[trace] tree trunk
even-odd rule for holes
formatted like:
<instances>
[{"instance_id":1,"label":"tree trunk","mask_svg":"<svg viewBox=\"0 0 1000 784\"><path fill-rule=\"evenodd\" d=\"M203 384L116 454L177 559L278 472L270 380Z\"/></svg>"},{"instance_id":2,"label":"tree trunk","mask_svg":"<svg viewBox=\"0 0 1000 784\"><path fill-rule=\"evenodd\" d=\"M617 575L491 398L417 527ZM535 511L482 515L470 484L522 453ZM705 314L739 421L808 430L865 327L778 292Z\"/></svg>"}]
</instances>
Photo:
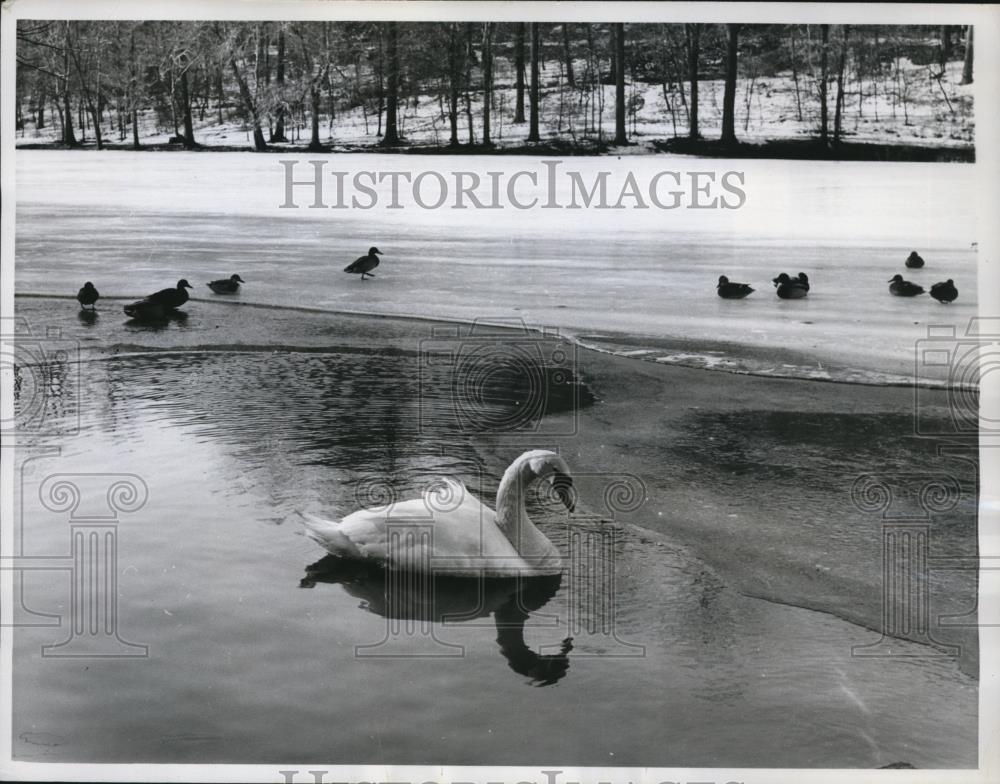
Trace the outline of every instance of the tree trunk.
<instances>
[{"instance_id":1,"label":"tree trunk","mask_svg":"<svg viewBox=\"0 0 1000 784\"><path fill-rule=\"evenodd\" d=\"M492 23L486 21L483 25L482 50L482 61L481 65L483 85L483 146L488 147L493 145L491 138L491 107L493 87L493 80Z\"/></svg>"},{"instance_id":2,"label":"tree trunk","mask_svg":"<svg viewBox=\"0 0 1000 784\"><path fill-rule=\"evenodd\" d=\"M460 37L458 33L458 23L449 23L449 50L448 54L449 66L449 82L448 109L450 131L449 146L455 147L459 146L458 131L458 107L460 72L461 68L460 59Z\"/></svg>"},{"instance_id":3,"label":"tree trunk","mask_svg":"<svg viewBox=\"0 0 1000 784\"><path fill-rule=\"evenodd\" d=\"M515 37L515 80L516 86L514 123L525 123L524 108L525 80L525 58L524 54L525 44L525 23L517 23Z\"/></svg>"},{"instance_id":4,"label":"tree trunk","mask_svg":"<svg viewBox=\"0 0 1000 784\"><path fill-rule=\"evenodd\" d=\"M939 29L940 44L939 53L939 66L941 71L944 72L951 53L951 35L949 26L943 24Z\"/></svg>"},{"instance_id":5,"label":"tree trunk","mask_svg":"<svg viewBox=\"0 0 1000 784\"><path fill-rule=\"evenodd\" d=\"M575 82L569 30L571 25L565 22L562 26L563 50L565 65L566 79L568 86L575 87Z\"/></svg>"},{"instance_id":6,"label":"tree trunk","mask_svg":"<svg viewBox=\"0 0 1000 784\"><path fill-rule=\"evenodd\" d=\"M727 39L726 62L721 141L724 144L736 144L735 125L735 104L738 58L738 46L739 24L727 24Z\"/></svg>"},{"instance_id":7,"label":"tree trunk","mask_svg":"<svg viewBox=\"0 0 1000 784\"><path fill-rule=\"evenodd\" d=\"M824 147L828 142L828 102L827 98L829 26L828 24L821 24L821 58L819 91L820 95L820 139Z\"/></svg>"},{"instance_id":8,"label":"tree trunk","mask_svg":"<svg viewBox=\"0 0 1000 784\"><path fill-rule=\"evenodd\" d=\"M284 95L286 44L284 27L279 23L277 43L277 61L276 68L277 102L275 127L271 137L271 142L287 142L285 131L285 114Z\"/></svg>"},{"instance_id":9,"label":"tree trunk","mask_svg":"<svg viewBox=\"0 0 1000 784\"><path fill-rule=\"evenodd\" d=\"M625 46L624 41L625 35L623 23L615 23L613 27L615 61L614 66L616 94L615 117L615 145L626 145L628 141L626 130L625 79Z\"/></svg>"},{"instance_id":10,"label":"tree trunk","mask_svg":"<svg viewBox=\"0 0 1000 784\"><path fill-rule=\"evenodd\" d=\"M973 25L968 25L966 31L965 53L961 85L964 85L973 83Z\"/></svg>"},{"instance_id":11,"label":"tree trunk","mask_svg":"<svg viewBox=\"0 0 1000 784\"><path fill-rule=\"evenodd\" d=\"M262 151L267 149L267 143L264 137L256 104L245 79L240 71L234 58L230 58L230 65L237 82L241 96L250 116L253 127L253 137L255 150Z\"/></svg>"},{"instance_id":12,"label":"tree trunk","mask_svg":"<svg viewBox=\"0 0 1000 784\"><path fill-rule=\"evenodd\" d=\"M540 44L538 23L534 22L529 24L530 30L530 60L531 76L529 102L529 129L528 142L539 142L539 94L540 90L539 77L539 54Z\"/></svg>"},{"instance_id":13,"label":"tree trunk","mask_svg":"<svg viewBox=\"0 0 1000 784\"><path fill-rule=\"evenodd\" d=\"M310 124L311 122L311 131L310 142L307 149L311 152L323 152L324 148L320 141L320 102L321 98L319 86L317 79L313 78L310 88L311 110Z\"/></svg>"},{"instance_id":14,"label":"tree trunk","mask_svg":"<svg viewBox=\"0 0 1000 784\"><path fill-rule=\"evenodd\" d=\"M395 146L399 144L397 108L398 100L399 70L398 43L398 26L396 22L387 22L386 27L386 37L388 62L387 85L386 128L381 144L385 146Z\"/></svg>"},{"instance_id":15,"label":"tree trunk","mask_svg":"<svg viewBox=\"0 0 1000 784\"><path fill-rule=\"evenodd\" d=\"M63 45L64 45L62 95L64 111L63 134L62 139L64 145L71 146L78 146L73 129L70 90L70 21L65 21Z\"/></svg>"},{"instance_id":16,"label":"tree trunk","mask_svg":"<svg viewBox=\"0 0 1000 784\"><path fill-rule=\"evenodd\" d=\"M130 33L129 82L129 99L131 110L130 115L132 128L133 146L134 149L139 149L140 145L138 129L138 102L137 85L138 83L136 71L137 65L136 59L135 36L135 25L133 25Z\"/></svg>"},{"instance_id":17,"label":"tree trunk","mask_svg":"<svg viewBox=\"0 0 1000 784\"><path fill-rule=\"evenodd\" d=\"M689 139L694 140L700 139L698 105L699 101L698 88L698 74L700 47L700 24L685 24L688 62L688 77L690 84L689 113L690 117L689 126Z\"/></svg>"},{"instance_id":18,"label":"tree trunk","mask_svg":"<svg viewBox=\"0 0 1000 784\"><path fill-rule=\"evenodd\" d=\"M837 83L837 92L835 108L834 128L833 143L834 147L839 146L842 127L842 120L844 101L844 78L850 29L850 25L844 25L842 29L842 38L840 56L838 64Z\"/></svg>"},{"instance_id":19,"label":"tree trunk","mask_svg":"<svg viewBox=\"0 0 1000 784\"><path fill-rule=\"evenodd\" d=\"M181 74L180 87L183 114L184 136L183 146L187 149L191 149L197 147L194 137L190 95L188 77L188 63L186 53L182 60L182 65L183 69Z\"/></svg>"}]
</instances>

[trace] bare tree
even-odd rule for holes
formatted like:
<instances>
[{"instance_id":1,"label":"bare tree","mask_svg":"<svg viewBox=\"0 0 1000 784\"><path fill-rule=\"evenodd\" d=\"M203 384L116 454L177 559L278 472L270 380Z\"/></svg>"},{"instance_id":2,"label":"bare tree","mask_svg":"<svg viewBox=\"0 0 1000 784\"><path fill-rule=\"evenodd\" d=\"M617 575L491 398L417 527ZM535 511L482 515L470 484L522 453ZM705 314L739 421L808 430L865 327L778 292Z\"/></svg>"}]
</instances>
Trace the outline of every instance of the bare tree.
<instances>
[{"instance_id":1,"label":"bare tree","mask_svg":"<svg viewBox=\"0 0 1000 784\"><path fill-rule=\"evenodd\" d=\"M381 142L382 146L397 146L399 142L397 113L399 81L398 22L386 22L386 37L388 62L386 106L386 126L384 135Z\"/></svg>"},{"instance_id":2,"label":"bare tree","mask_svg":"<svg viewBox=\"0 0 1000 784\"><path fill-rule=\"evenodd\" d=\"M625 79L625 35L623 23L617 23L613 25L614 48L614 65L616 96L615 112L616 116L616 124L615 145L626 145L628 141L626 130Z\"/></svg>"},{"instance_id":3,"label":"bare tree","mask_svg":"<svg viewBox=\"0 0 1000 784\"><path fill-rule=\"evenodd\" d=\"M721 142L725 144L736 144L735 125L735 107L739 24L727 24L727 39L725 85L724 91Z\"/></svg>"},{"instance_id":4,"label":"bare tree","mask_svg":"<svg viewBox=\"0 0 1000 784\"><path fill-rule=\"evenodd\" d=\"M529 102L529 134L527 138L528 142L539 142L539 105L540 97L539 54L540 44L538 23L533 22L529 24L530 30L530 60L531 76Z\"/></svg>"},{"instance_id":5,"label":"bare tree","mask_svg":"<svg viewBox=\"0 0 1000 784\"><path fill-rule=\"evenodd\" d=\"M962 77L961 84L965 85L973 83L973 26L969 25L966 29L965 52Z\"/></svg>"},{"instance_id":6,"label":"bare tree","mask_svg":"<svg viewBox=\"0 0 1000 784\"><path fill-rule=\"evenodd\" d=\"M689 139L694 140L700 139L698 109L698 77L700 46L700 24L685 24L688 67L688 77L690 85L689 112Z\"/></svg>"},{"instance_id":7,"label":"bare tree","mask_svg":"<svg viewBox=\"0 0 1000 784\"><path fill-rule=\"evenodd\" d=\"M515 75L515 111L513 123L517 124L525 122L524 109L525 79L525 23L517 23L515 30L514 63Z\"/></svg>"}]
</instances>

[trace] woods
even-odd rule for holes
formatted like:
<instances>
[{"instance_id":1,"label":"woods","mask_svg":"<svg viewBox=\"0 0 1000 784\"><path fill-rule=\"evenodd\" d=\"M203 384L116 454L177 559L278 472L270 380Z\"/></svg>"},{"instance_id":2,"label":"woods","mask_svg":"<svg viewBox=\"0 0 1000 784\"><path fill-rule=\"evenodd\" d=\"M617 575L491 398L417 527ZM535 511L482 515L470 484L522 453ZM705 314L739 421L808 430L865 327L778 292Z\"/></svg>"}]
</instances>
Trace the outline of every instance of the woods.
<instances>
[{"instance_id":1,"label":"woods","mask_svg":"<svg viewBox=\"0 0 1000 784\"><path fill-rule=\"evenodd\" d=\"M865 134L929 135L928 143L972 143L972 96L960 87L973 81L972 27L941 26L533 23L20 21L17 33L16 121L21 137L75 147L174 145L193 150L204 144L248 146L260 152L278 145L302 145L314 152L340 145L395 147L488 148L546 143L584 150L628 145L651 139L711 139L728 146L771 138L811 138L826 148Z\"/></svg>"}]
</instances>

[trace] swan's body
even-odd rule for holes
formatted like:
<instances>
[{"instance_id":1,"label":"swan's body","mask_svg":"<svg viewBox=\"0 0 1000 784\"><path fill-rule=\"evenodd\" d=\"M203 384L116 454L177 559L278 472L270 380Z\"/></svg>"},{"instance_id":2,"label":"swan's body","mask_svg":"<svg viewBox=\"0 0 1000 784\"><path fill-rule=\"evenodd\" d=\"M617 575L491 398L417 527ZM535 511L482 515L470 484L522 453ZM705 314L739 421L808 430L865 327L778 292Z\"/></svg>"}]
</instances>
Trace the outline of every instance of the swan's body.
<instances>
[{"instance_id":1,"label":"swan's body","mask_svg":"<svg viewBox=\"0 0 1000 784\"><path fill-rule=\"evenodd\" d=\"M946 281L937 283L931 286L930 291L931 296L943 304L948 304L955 300L958 296L958 292L951 278Z\"/></svg>"},{"instance_id":2,"label":"swan's body","mask_svg":"<svg viewBox=\"0 0 1000 784\"><path fill-rule=\"evenodd\" d=\"M210 282L206 285L216 294L236 294L239 290L240 284L244 282L238 274L234 274L228 279L221 279Z\"/></svg>"},{"instance_id":3,"label":"swan's body","mask_svg":"<svg viewBox=\"0 0 1000 784\"><path fill-rule=\"evenodd\" d=\"M800 278L793 279L786 273L781 273L773 282L777 290L776 292L778 297L784 299L794 299L803 298L807 296L809 289L808 280L804 281Z\"/></svg>"},{"instance_id":4,"label":"swan's body","mask_svg":"<svg viewBox=\"0 0 1000 784\"><path fill-rule=\"evenodd\" d=\"M922 268L925 263L921 256L916 251L912 251L904 263L907 268Z\"/></svg>"},{"instance_id":5,"label":"swan's body","mask_svg":"<svg viewBox=\"0 0 1000 784\"><path fill-rule=\"evenodd\" d=\"M396 503L382 510L365 509L355 512L337 522L303 514L307 535L335 555L350 559L368 561L390 569L465 577L501 577L554 575L562 572L562 559L556 547L527 517L524 500L528 486L537 479L551 480L556 494L572 510L570 491L572 485L565 462L555 453L538 450L524 453L507 469L497 491L497 511L482 504L457 480L445 479L446 493L425 492L423 498ZM445 505L441 497L460 499Z\"/></svg>"},{"instance_id":6,"label":"swan's body","mask_svg":"<svg viewBox=\"0 0 1000 784\"><path fill-rule=\"evenodd\" d=\"M888 281L890 284L889 290L891 294L897 296L910 297L919 295L924 293L924 289L920 286L911 282L905 280L898 274Z\"/></svg>"},{"instance_id":7,"label":"swan's body","mask_svg":"<svg viewBox=\"0 0 1000 784\"><path fill-rule=\"evenodd\" d=\"M375 247L371 247L367 256L360 257L346 267L343 272L355 274L361 274L361 279L364 280L366 276L375 277L370 271L379 266L380 262L378 256L381 252Z\"/></svg>"},{"instance_id":8,"label":"swan's body","mask_svg":"<svg viewBox=\"0 0 1000 784\"><path fill-rule=\"evenodd\" d=\"M92 283L88 281L78 292L77 299L82 308L88 306L95 310L95 304L99 297L99 293Z\"/></svg>"},{"instance_id":9,"label":"swan's body","mask_svg":"<svg viewBox=\"0 0 1000 784\"><path fill-rule=\"evenodd\" d=\"M740 299L746 297L755 290L752 287L744 283L731 282L725 275L719 277L717 288L718 296L728 299Z\"/></svg>"},{"instance_id":10,"label":"swan's body","mask_svg":"<svg viewBox=\"0 0 1000 784\"><path fill-rule=\"evenodd\" d=\"M175 288L168 288L160 290L143 299L124 306L124 313L131 317L141 319L161 319L171 311L186 303L189 297L186 289L193 288L185 279L181 279Z\"/></svg>"}]
</instances>

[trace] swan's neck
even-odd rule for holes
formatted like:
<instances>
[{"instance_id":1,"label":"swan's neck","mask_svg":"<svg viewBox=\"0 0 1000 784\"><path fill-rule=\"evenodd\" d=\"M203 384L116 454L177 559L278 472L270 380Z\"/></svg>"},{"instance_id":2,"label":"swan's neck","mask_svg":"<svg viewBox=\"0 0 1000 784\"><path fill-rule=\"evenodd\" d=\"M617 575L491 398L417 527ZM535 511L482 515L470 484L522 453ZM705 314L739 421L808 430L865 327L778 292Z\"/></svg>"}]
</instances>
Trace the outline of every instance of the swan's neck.
<instances>
[{"instance_id":1,"label":"swan's neck","mask_svg":"<svg viewBox=\"0 0 1000 784\"><path fill-rule=\"evenodd\" d=\"M553 548L548 539L535 526L528 517L525 504L525 495L532 477L525 463L511 465L505 473L500 483L497 494L496 519L497 525L518 552L524 556L549 556Z\"/></svg>"}]
</instances>

